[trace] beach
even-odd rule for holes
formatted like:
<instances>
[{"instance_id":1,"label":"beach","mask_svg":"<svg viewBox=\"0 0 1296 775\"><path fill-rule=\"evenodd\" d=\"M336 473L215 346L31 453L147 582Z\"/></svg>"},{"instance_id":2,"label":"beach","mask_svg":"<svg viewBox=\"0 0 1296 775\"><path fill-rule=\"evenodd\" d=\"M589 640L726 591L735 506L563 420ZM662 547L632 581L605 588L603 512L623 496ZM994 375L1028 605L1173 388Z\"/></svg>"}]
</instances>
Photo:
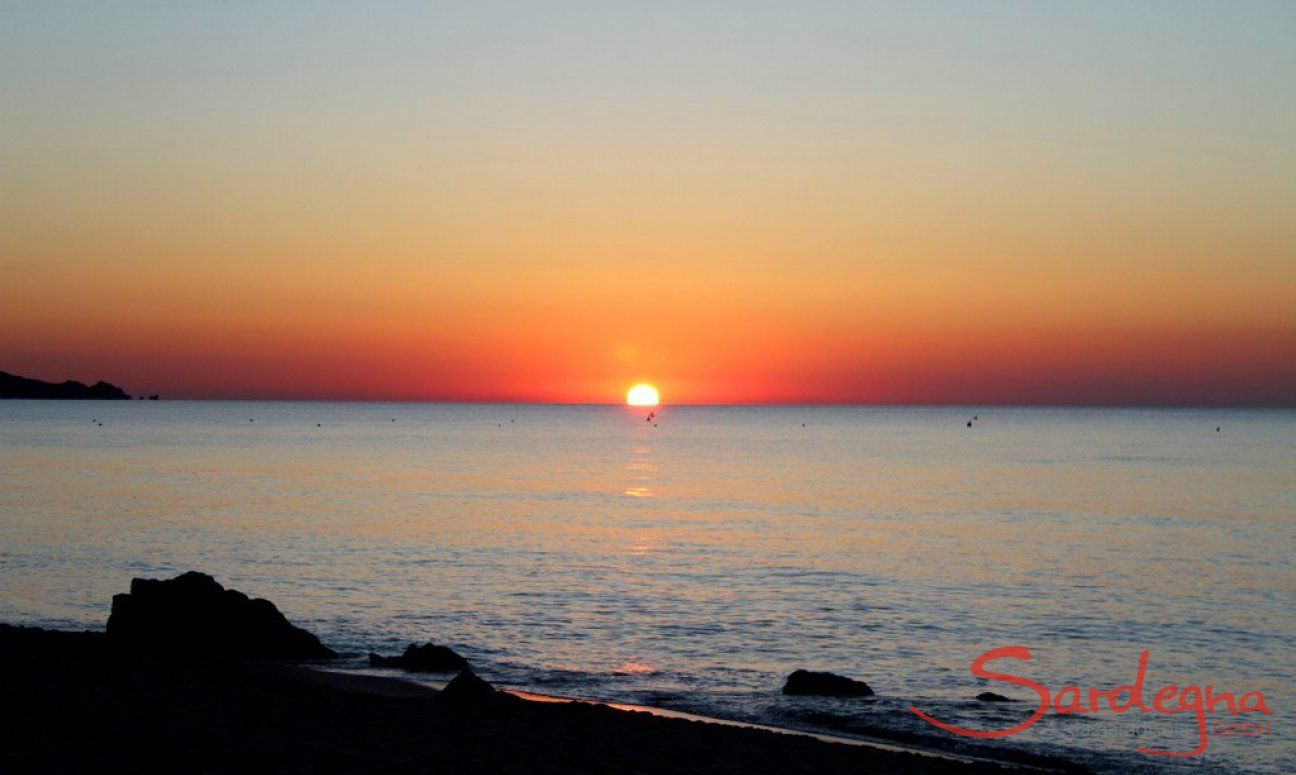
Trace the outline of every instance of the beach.
<instances>
[{"instance_id":1,"label":"beach","mask_svg":"<svg viewBox=\"0 0 1296 775\"><path fill-rule=\"evenodd\" d=\"M742 773L761 772L977 773L1002 771L992 765L823 742L807 737L666 718L583 703L531 702L510 697L491 702L444 704L435 690L393 679L328 674L281 663L144 653L118 647L100 632L64 632L0 625L0 726L6 738L0 749L0 772L134 771L249 771L308 772L336 771L653 772Z\"/></svg>"}]
</instances>

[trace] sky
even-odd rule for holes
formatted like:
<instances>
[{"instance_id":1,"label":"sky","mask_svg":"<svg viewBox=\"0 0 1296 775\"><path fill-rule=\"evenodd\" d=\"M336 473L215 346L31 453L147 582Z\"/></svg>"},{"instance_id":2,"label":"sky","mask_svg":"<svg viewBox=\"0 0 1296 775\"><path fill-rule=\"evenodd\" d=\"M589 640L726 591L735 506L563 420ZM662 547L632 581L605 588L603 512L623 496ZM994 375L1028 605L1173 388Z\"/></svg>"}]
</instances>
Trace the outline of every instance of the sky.
<instances>
[{"instance_id":1,"label":"sky","mask_svg":"<svg viewBox=\"0 0 1296 775\"><path fill-rule=\"evenodd\" d=\"M656 384L667 403L723 403L1296 405L1296 2L1001 3L719 2L154 3L147 2L0 2L0 370L46 379L108 380L133 392L178 397L614 402L636 381Z\"/></svg>"}]
</instances>

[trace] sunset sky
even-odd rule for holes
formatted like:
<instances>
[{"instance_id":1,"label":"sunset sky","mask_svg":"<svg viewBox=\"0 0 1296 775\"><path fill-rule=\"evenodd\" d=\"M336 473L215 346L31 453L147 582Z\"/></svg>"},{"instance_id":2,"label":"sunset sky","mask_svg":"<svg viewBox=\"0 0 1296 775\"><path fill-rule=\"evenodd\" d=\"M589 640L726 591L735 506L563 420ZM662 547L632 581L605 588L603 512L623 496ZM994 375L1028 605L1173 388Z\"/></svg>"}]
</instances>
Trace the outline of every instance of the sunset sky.
<instances>
[{"instance_id":1,"label":"sunset sky","mask_svg":"<svg viewBox=\"0 0 1296 775\"><path fill-rule=\"evenodd\" d=\"M48 379L110 380L132 392L194 397L618 401L636 381L657 385L665 402L1296 404L1296 2L995 3L474 2L334 3L11 2L0 6L0 370Z\"/></svg>"}]
</instances>

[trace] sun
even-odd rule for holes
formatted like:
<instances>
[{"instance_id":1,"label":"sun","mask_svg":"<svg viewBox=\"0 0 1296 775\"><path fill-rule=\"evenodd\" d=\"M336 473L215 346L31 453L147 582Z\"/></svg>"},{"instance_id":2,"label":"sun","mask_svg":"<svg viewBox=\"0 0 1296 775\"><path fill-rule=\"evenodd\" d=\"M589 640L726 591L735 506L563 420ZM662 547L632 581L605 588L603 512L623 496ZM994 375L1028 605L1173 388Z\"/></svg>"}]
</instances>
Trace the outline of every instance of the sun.
<instances>
[{"instance_id":1,"label":"sun","mask_svg":"<svg viewBox=\"0 0 1296 775\"><path fill-rule=\"evenodd\" d=\"M659 405L659 393L652 385L640 383L630 388L627 393L626 400L626 404L630 406L643 407L653 407Z\"/></svg>"}]
</instances>

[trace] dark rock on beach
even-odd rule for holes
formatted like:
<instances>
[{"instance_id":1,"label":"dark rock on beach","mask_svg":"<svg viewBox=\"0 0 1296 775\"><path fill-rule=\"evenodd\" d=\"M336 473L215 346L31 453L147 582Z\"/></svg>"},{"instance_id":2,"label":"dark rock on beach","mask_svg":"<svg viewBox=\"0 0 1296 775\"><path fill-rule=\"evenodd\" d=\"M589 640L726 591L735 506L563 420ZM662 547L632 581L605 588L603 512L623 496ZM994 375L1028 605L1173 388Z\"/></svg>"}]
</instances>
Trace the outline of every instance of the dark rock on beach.
<instances>
[{"instance_id":1,"label":"dark rock on beach","mask_svg":"<svg viewBox=\"0 0 1296 775\"><path fill-rule=\"evenodd\" d=\"M72 380L68 380L61 383L53 383L0 372L0 399L42 399L65 400L130 400L130 396L120 388L104 381L100 381L91 386Z\"/></svg>"},{"instance_id":2,"label":"dark rock on beach","mask_svg":"<svg viewBox=\"0 0 1296 775\"><path fill-rule=\"evenodd\" d=\"M369 656L370 666L398 668L413 672L446 673L469 670L469 664L464 658L448 647L431 643L423 645L410 644L401 656L387 657L371 652Z\"/></svg>"},{"instance_id":3,"label":"dark rock on beach","mask_svg":"<svg viewBox=\"0 0 1296 775\"><path fill-rule=\"evenodd\" d=\"M874 695L873 690L864 682L827 672L817 672L800 669L789 675L782 690L783 694L790 695L849 697L865 697Z\"/></svg>"},{"instance_id":4,"label":"dark rock on beach","mask_svg":"<svg viewBox=\"0 0 1296 775\"><path fill-rule=\"evenodd\" d=\"M466 669L447 684L437 697L437 701L443 704L469 704L502 700L517 700L517 698L497 690L489 683L475 674L471 669Z\"/></svg>"},{"instance_id":5,"label":"dark rock on beach","mask_svg":"<svg viewBox=\"0 0 1296 775\"><path fill-rule=\"evenodd\" d=\"M976 700L984 702L1016 702L1018 701L1003 695L988 691L978 694L975 698Z\"/></svg>"},{"instance_id":6,"label":"dark rock on beach","mask_svg":"<svg viewBox=\"0 0 1296 775\"><path fill-rule=\"evenodd\" d=\"M114 595L106 635L116 643L134 648L155 649L187 654L208 654L238 658L260 658L286 660L319 660L336 658L337 654L322 644L316 636L291 624L269 600L250 598L241 592L225 589L210 576L192 571L170 580L132 579L130 593Z\"/></svg>"}]
</instances>

